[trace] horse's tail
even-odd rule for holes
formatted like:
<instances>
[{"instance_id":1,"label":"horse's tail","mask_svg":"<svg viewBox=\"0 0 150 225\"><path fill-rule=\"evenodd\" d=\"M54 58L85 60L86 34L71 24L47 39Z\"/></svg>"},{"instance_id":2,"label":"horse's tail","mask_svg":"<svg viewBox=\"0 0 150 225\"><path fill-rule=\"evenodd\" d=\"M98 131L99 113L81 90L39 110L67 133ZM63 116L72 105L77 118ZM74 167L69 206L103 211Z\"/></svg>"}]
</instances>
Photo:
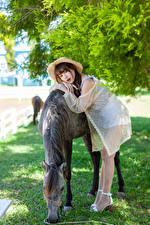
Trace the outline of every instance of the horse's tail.
<instances>
[{"instance_id":1,"label":"horse's tail","mask_svg":"<svg viewBox=\"0 0 150 225\"><path fill-rule=\"evenodd\" d=\"M40 109L43 109L44 105L44 103L40 97Z\"/></svg>"},{"instance_id":2,"label":"horse's tail","mask_svg":"<svg viewBox=\"0 0 150 225\"><path fill-rule=\"evenodd\" d=\"M35 101L35 105L34 103L33 107L34 112L33 117L33 124L36 124L36 120L38 113L38 106Z\"/></svg>"}]
</instances>

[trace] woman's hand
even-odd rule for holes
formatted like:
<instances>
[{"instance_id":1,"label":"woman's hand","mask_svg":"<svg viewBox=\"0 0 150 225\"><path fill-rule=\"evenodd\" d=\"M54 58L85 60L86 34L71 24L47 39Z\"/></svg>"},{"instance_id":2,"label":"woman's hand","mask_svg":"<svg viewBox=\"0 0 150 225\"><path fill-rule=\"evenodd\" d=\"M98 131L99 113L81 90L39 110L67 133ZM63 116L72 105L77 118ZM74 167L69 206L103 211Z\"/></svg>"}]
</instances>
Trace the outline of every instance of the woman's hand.
<instances>
[{"instance_id":1,"label":"woman's hand","mask_svg":"<svg viewBox=\"0 0 150 225\"><path fill-rule=\"evenodd\" d=\"M74 89L72 88L75 86L69 83L62 82L62 83L65 87L67 90L68 91L72 93L74 93Z\"/></svg>"}]
</instances>

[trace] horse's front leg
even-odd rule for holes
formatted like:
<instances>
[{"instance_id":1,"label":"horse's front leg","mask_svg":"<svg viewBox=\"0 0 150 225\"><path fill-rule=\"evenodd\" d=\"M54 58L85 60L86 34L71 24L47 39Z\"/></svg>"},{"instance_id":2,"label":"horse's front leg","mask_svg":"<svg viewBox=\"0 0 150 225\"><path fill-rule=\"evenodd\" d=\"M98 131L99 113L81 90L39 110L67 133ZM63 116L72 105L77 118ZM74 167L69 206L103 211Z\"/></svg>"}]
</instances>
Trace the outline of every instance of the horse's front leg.
<instances>
[{"instance_id":1,"label":"horse's front leg","mask_svg":"<svg viewBox=\"0 0 150 225\"><path fill-rule=\"evenodd\" d=\"M117 151L114 159L115 163L115 166L117 170L118 181L119 189L117 195L118 198L122 198L125 197L124 186L124 181L120 167L120 155L119 157L120 153L118 150L118 153Z\"/></svg>"},{"instance_id":2,"label":"horse's front leg","mask_svg":"<svg viewBox=\"0 0 150 225\"><path fill-rule=\"evenodd\" d=\"M71 210L72 208L72 202L71 204L72 199L71 184L70 185L71 177L71 166L72 150L72 141L66 141L65 144L65 156L66 166L65 177L67 190L66 197L66 202L64 208L65 211Z\"/></svg>"},{"instance_id":3,"label":"horse's front leg","mask_svg":"<svg viewBox=\"0 0 150 225\"><path fill-rule=\"evenodd\" d=\"M93 181L92 185L92 189L89 191L88 196L95 196L96 191L98 190L99 180L99 175L100 159L100 152L92 152L92 145L91 140L90 133L87 133L83 138L83 140L89 152L92 159L93 164L94 166Z\"/></svg>"}]
</instances>

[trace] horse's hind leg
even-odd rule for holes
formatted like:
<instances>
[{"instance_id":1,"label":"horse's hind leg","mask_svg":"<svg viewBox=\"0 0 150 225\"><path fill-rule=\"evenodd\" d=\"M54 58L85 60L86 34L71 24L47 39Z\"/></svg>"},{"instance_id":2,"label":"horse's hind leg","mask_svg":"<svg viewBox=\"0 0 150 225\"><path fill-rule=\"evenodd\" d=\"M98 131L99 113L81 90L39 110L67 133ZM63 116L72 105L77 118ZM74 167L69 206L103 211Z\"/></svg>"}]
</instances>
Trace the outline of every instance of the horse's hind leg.
<instances>
[{"instance_id":1,"label":"horse's hind leg","mask_svg":"<svg viewBox=\"0 0 150 225\"><path fill-rule=\"evenodd\" d=\"M66 167L65 176L66 184L67 188L66 201L64 208L65 211L71 210L72 208L72 202L71 204L72 199L71 184L70 185L71 177L71 166L72 150L72 140L71 142L67 141L65 143L65 155Z\"/></svg>"},{"instance_id":2,"label":"horse's hind leg","mask_svg":"<svg viewBox=\"0 0 150 225\"><path fill-rule=\"evenodd\" d=\"M117 168L118 183L119 187L117 195L118 198L122 198L125 197L124 186L124 181L120 167L120 153L118 150L118 153L117 151L114 159L115 163L116 170Z\"/></svg>"},{"instance_id":3,"label":"horse's hind leg","mask_svg":"<svg viewBox=\"0 0 150 225\"><path fill-rule=\"evenodd\" d=\"M33 121L34 126L35 125L37 121L36 121L38 114L38 113L40 110L40 106L38 101L35 101L34 108Z\"/></svg>"},{"instance_id":4,"label":"horse's hind leg","mask_svg":"<svg viewBox=\"0 0 150 225\"><path fill-rule=\"evenodd\" d=\"M89 133L87 134L83 137L83 140L89 152L92 159L93 164L94 166L93 181L92 185L92 189L89 191L88 196L95 196L96 191L98 190L99 180L99 175L100 159L100 152L92 152L92 146L90 134Z\"/></svg>"},{"instance_id":5,"label":"horse's hind leg","mask_svg":"<svg viewBox=\"0 0 150 225\"><path fill-rule=\"evenodd\" d=\"M35 112L34 111L33 118L33 123L35 126L36 122L36 116L37 116Z\"/></svg>"}]
</instances>

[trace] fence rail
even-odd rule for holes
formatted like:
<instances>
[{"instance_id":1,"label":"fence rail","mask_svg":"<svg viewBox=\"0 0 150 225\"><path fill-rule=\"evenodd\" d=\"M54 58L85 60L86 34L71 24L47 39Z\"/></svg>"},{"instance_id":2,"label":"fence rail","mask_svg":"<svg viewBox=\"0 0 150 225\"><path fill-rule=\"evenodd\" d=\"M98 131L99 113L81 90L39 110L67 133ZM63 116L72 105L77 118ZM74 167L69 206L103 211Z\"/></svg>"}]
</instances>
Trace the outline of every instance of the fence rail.
<instances>
[{"instance_id":1,"label":"fence rail","mask_svg":"<svg viewBox=\"0 0 150 225\"><path fill-rule=\"evenodd\" d=\"M19 111L14 108L12 108L0 114L0 138L6 138L6 136L8 133L9 132L16 133L19 126L22 125L26 126L28 125L30 121L29 119L33 114L33 108L34 107L30 106L20 110Z\"/></svg>"}]
</instances>

